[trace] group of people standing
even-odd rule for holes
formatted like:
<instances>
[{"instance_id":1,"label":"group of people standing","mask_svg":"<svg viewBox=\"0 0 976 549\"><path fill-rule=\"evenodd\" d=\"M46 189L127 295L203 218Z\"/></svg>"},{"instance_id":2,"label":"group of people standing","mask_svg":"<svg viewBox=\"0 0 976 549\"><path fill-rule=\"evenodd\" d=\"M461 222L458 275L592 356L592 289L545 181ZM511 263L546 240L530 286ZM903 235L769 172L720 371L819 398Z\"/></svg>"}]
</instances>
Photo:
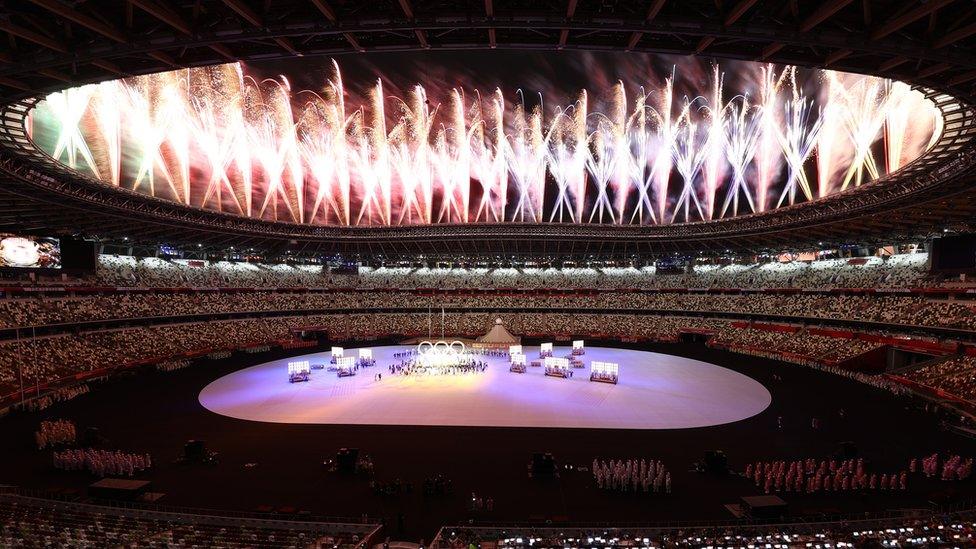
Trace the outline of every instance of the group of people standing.
<instances>
[{"instance_id":1,"label":"group of people standing","mask_svg":"<svg viewBox=\"0 0 976 549\"><path fill-rule=\"evenodd\" d=\"M908 472L904 470L900 472L888 474L867 473L863 459L831 460L817 460L809 458L805 460L758 462L746 466L744 476L750 479L766 493L781 492L815 493L824 491L875 490L907 490Z\"/></svg>"},{"instance_id":2,"label":"group of people standing","mask_svg":"<svg viewBox=\"0 0 976 549\"><path fill-rule=\"evenodd\" d=\"M76 443L77 434L76 426L72 421L60 419L51 421L41 421L39 430L35 432L35 439L39 449L42 450L51 447Z\"/></svg>"},{"instance_id":3,"label":"group of people standing","mask_svg":"<svg viewBox=\"0 0 976 549\"><path fill-rule=\"evenodd\" d=\"M410 358L406 359L402 359L400 363L389 365L389 373L392 375L459 375L485 372L488 367L488 362L467 358L461 359L457 364L443 365L434 365L428 364L418 358Z\"/></svg>"},{"instance_id":4,"label":"group of people standing","mask_svg":"<svg viewBox=\"0 0 976 549\"><path fill-rule=\"evenodd\" d=\"M592 466L592 472L599 489L626 492L646 493L671 492L671 476L661 461L643 459L617 460L602 461L594 459Z\"/></svg>"},{"instance_id":5,"label":"group of people standing","mask_svg":"<svg viewBox=\"0 0 976 549\"><path fill-rule=\"evenodd\" d=\"M128 453L117 450L102 450L90 448L86 449L69 449L62 451L55 451L53 455L53 461L55 468L68 471L86 470L99 477L110 476L127 476L132 477L137 472L143 471L152 467L152 462L150 454L142 454Z\"/></svg>"},{"instance_id":6,"label":"group of people standing","mask_svg":"<svg viewBox=\"0 0 976 549\"><path fill-rule=\"evenodd\" d=\"M971 475L974 461L973 458L963 458L958 455L948 455L942 460L937 452L921 459L921 472L928 478L932 478L938 476L943 480L949 481L954 480L963 480L968 479ZM912 459L909 466L909 471L913 473L918 471L919 460ZM940 472L940 463L941 465L941 475Z\"/></svg>"}]
</instances>

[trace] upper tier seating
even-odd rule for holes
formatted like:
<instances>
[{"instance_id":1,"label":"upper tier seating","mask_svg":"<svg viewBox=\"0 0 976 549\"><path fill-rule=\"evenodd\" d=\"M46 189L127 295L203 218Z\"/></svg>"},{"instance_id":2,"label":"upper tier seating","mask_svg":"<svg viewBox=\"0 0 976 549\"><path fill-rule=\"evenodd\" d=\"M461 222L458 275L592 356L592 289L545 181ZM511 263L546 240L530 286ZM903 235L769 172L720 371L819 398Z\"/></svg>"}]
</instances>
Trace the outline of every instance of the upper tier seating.
<instances>
[{"instance_id":1,"label":"upper tier seating","mask_svg":"<svg viewBox=\"0 0 976 549\"><path fill-rule=\"evenodd\" d=\"M976 400L976 357L970 356L956 356L945 360L927 364L906 374L907 378L918 383L938 389L960 398L971 401Z\"/></svg>"},{"instance_id":2,"label":"upper tier seating","mask_svg":"<svg viewBox=\"0 0 976 549\"><path fill-rule=\"evenodd\" d=\"M593 294L526 294L454 293L430 295L408 291L353 291L301 292L283 291L214 292L210 291L173 293L169 292L88 294L75 297L61 295L40 297L36 296L0 299L0 329L122 319L235 313L380 309L503 309L583 311L589 310L660 311L764 315L833 320L851 320L899 325L976 330L976 315L972 302L959 300L931 300L922 296L893 294L845 295L830 293L752 293L748 294L648 293L618 290Z\"/></svg>"},{"instance_id":3,"label":"upper tier seating","mask_svg":"<svg viewBox=\"0 0 976 549\"><path fill-rule=\"evenodd\" d=\"M610 289L633 288L829 288L833 287L864 288L908 287L941 284L928 274L926 253L879 257L836 259L808 262L715 265L697 264L689 274L657 274L654 267L628 268L446 268L360 267L358 276L330 273L320 265L265 264L218 261L169 260L109 255L100 255L97 275L88 281L94 284L112 286L163 287L300 287L419 288L589 288Z\"/></svg>"}]
</instances>

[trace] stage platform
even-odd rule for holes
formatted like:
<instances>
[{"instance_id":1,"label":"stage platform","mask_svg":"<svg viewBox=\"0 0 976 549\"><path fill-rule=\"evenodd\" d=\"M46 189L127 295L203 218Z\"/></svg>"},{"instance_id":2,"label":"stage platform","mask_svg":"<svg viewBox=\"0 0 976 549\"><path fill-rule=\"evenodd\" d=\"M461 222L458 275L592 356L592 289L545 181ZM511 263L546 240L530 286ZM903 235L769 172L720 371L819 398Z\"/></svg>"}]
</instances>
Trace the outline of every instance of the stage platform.
<instances>
[{"instance_id":1,"label":"stage platform","mask_svg":"<svg viewBox=\"0 0 976 549\"><path fill-rule=\"evenodd\" d=\"M200 392L199 402L211 412L239 419L278 423L317 424L587 428L612 429L679 429L719 425L746 419L762 412L771 404L771 394L762 384L742 374L713 364L676 356L634 350L588 347L584 360L587 366L568 379L547 377L542 370L529 368L525 374L511 374L507 358L480 357L489 363L488 371L456 376L392 376L387 367L395 362L393 353L413 347L407 346L372 347L377 366L360 370L359 375L340 378L328 370L315 370L307 383L288 383L287 362L298 360L328 363L329 352L282 359L239 370L213 381ZM619 363L621 381L616 385L588 381L590 360ZM570 353L568 347L556 347L556 357ZM538 356L538 347L525 347L528 356ZM381 382L373 380L376 373L383 373Z\"/></svg>"}]
</instances>

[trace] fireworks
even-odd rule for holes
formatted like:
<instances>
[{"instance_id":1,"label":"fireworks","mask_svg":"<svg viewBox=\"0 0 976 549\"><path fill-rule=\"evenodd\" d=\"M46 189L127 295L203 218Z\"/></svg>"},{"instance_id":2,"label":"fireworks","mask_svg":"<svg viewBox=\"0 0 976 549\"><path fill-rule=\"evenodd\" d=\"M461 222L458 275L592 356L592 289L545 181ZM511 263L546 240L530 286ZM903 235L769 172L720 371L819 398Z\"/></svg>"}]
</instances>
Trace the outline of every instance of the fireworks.
<instances>
[{"instance_id":1,"label":"fireworks","mask_svg":"<svg viewBox=\"0 0 976 549\"><path fill-rule=\"evenodd\" d=\"M812 91L797 83L796 68L756 64L754 73L729 77L716 65L705 78L702 93L676 95L677 69L660 85L628 90L623 82L611 84L606 108L601 112L584 89L573 103L547 110L541 96L528 103L521 92L507 99L499 89L486 94L460 85L444 91L415 86L399 98L386 94L382 78L369 87L361 105L351 105L339 66L333 62L332 75L319 92L293 90L287 78L256 81L237 64L182 70L81 87L50 95L31 115L32 133L39 146L62 163L112 185L202 208L267 220L341 226L519 222L655 224L714 220L816 199L867 183L902 167L930 147L941 126L940 114L921 94L900 83L827 71L820 72L821 87ZM431 90L445 100L430 101Z\"/></svg>"}]
</instances>

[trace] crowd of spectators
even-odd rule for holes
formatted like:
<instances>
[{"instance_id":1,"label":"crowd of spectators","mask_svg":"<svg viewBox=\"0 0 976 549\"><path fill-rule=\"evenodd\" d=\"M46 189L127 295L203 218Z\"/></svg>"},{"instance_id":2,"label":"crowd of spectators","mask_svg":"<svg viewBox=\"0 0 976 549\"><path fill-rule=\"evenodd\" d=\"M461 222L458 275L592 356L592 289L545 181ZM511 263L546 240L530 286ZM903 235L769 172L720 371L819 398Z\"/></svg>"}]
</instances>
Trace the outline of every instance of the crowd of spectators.
<instances>
[{"instance_id":1,"label":"crowd of spectators","mask_svg":"<svg viewBox=\"0 0 976 549\"><path fill-rule=\"evenodd\" d=\"M657 272L654 266L636 267L469 267L361 267L354 271L340 270L333 271L320 265L284 264L191 260L172 260L101 254L96 276L90 282L103 286L142 287L222 287L385 288L407 289L426 288L533 288L540 289L583 288L618 289L641 288L782 288L791 287L814 288L884 288L950 284L954 282L931 278L927 266L928 256L925 252L891 256L744 264L736 263L701 263L690 266L688 272L677 274Z\"/></svg>"},{"instance_id":2,"label":"crowd of spectators","mask_svg":"<svg viewBox=\"0 0 976 549\"><path fill-rule=\"evenodd\" d=\"M152 468L152 457L148 454L131 453L118 450L109 450L89 448L73 448L53 452L53 464L56 469L68 471L86 471L98 477L113 476L125 476L132 477L137 473Z\"/></svg>"},{"instance_id":3,"label":"crowd of spectators","mask_svg":"<svg viewBox=\"0 0 976 549\"><path fill-rule=\"evenodd\" d=\"M167 372L183 369L188 367L194 362L189 359L183 359L181 360L171 360L159 362L155 366L157 370Z\"/></svg>"},{"instance_id":4,"label":"crowd of spectators","mask_svg":"<svg viewBox=\"0 0 976 549\"><path fill-rule=\"evenodd\" d=\"M40 423L39 430L35 432L35 442L37 443L38 449L42 450L51 447L74 444L77 437L77 430L75 425L71 420L58 419L60 420L43 421Z\"/></svg>"},{"instance_id":5,"label":"crowd of spectators","mask_svg":"<svg viewBox=\"0 0 976 549\"><path fill-rule=\"evenodd\" d=\"M266 343L289 337L288 320L280 318L271 320L259 319L173 324L62 335L0 342L0 394L8 394L24 386L28 388L75 374L105 371L106 376L115 368L144 361L179 357L191 352L244 347L251 343ZM300 323L300 318L290 318L291 323Z\"/></svg>"},{"instance_id":6,"label":"crowd of spectators","mask_svg":"<svg viewBox=\"0 0 976 549\"><path fill-rule=\"evenodd\" d=\"M912 391L902 384L891 380L884 376L866 373L856 370L833 365L828 365L812 363L806 363L804 365L836 375L842 376L873 387L880 390L884 390L896 395L907 395Z\"/></svg>"},{"instance_id":7,"label":"crowd of spectators","mask_svg":"<svg viewBox=\"0 0 976 549\"><path fill-rule=\"evenodd\" d=\"M879 347L880 344L853 338L837 338L814 335L802 330L787 332L727 326L709 341L711 345L762 356L790 359L795 358L799 362L809 361L814 363L827 364L842 362Z\"/></svg>"},{"instance_id":8,"label":"crowd of spectators","mask_svg":"<svg viewBox=\"0 0 976 549\"><path fill-rule=\"evenodd\" d=\"M100 372L135 363L165 361L159 369L185 367L188 352L224 356L232 349L294 341L294 331L308 329L323 331L336 340L368 340L392 335L413 336L444 334L473 337L483 334L499 315L511 332L531 337L587 336L628 341L650 340L675 341L683 331L717 333L710 344L742 352L822 367L843 363L878 346L865 340L825 337L803 330L793 333L733 327L725 315L749 315L782 319L838 320L976 330L976 314L967 300L937 300L896 292L866 294L811 291L721 292L644 292L656 288L803 288L809 290L843 287L902 288L943 283L928 276L926 253L886 257L723 265L697 264L684 274L663 274L650 267L581 268L448 268L362 267L333 272L323 266L177 260L100 255L98 271L88 282L100 289L94 293L36 292L43 297L9 297L0 299L0 328L64 325L31 338L21 329L18 338L0 342L0 395L81 373ZM946 363L939 372L919 372L925 384L937 386L967 399L976 399L976 371L963 358L961 364ZM87 331L80 331L77 323L168 316L166 323ZM214 314L235 314L237 319L214 321ZM114 287L141 287L150 291L125 291ZM212 291L214 287L240 289L236 291Z\"/></svg>"},{"instance_id":9,"label":"crowd of spectators","mask_svg":"<svg viewBox=\"0 0 976 549\"><path fill-rule=\"evenodd\" d=\"M99 258L96 275L90 282L99 285L131 287L343 287L345 275L332 276L319 265L264 264L244 262L173 260L152 257L142 258L126 256L102 254Z\"/></svg>"},{"instance_id":10,"label":"crowd of spectators","mask_svg":"<svg viewBox=\"0 0 976 549\"><path fill-rule=\"evenodd\" d=\"M743 294L653 293L626 291L612 291L588 294L536 294L445 293L426 295L410 291L353 291L299 292L246 291L242 292L191 292L115 293L81 297L0 299L0 328L10 328L149 317L180 317L229 313L252 313L323 312L356 310L497 309L586 311L591 310L615 310L739 314L829 320L849 320L900 325L976 330L976 305L968 301L928 299L922 296L752 293Z\"/></svg>"},{"instance_id":11,"label":"crowd of spectators","mask_svg":"<svg viewBox=\"0 0 976 549\"><path fill-rule=\"evenodd\" d=\"M411 337L441 334L442 330L452 336L476 337L485 333L499 316L511 332L531 337L551 337L568 339L575 336L628 341L677 341L682 332L719 333L714 342L741 352L751 352L754 347L766 353L782 353L803 359L794 361L816 365L841 362L869 350L875 345L860 340L822 337L800 332L792 334L737 328L722 320L696 317L555 312L495 313L447 312L443 314L398 313L286 316L136 327L0 342L0 392L7 394L18 390L22 383L27 388L80 373L108 374L112 369L145 362L180 361L189 353L226 356L226 350L290 341L298 330L321 330L334 340L371 340L392 335Z\"/></svg>"},{"instance_id":12,"label":"crowd of spectators","mask_svg":"<svg viewBox=\"0 0 976 549\"><path fill-rule=\"evenodd\" d=\"M496 316L490 313L453 313L431 317L426 314L389 313L384 314L314 315L171 324L6 341L0 343L0 393L6 394L17 390L22 385L30 387L80 373L102 371L151 360L168 360L191 353L208 353L282 341L292 337L292 330L318 328L328 332L333 339L367 340L394 335L417 336L440 332L442 326L455 336L481 336L493 323ZM589 334L626 339L675 340L682 328L715 329L725 324L721 321L676 317L642 317L630 315L606 315L526 313L500 315L513 332L522 334L559 335Z\"/></svg>"},{"instance_id":13,"label":"crowd of spectators","mask_svg":"<svg viewBox=\"0 0 976 549\"><path fill-rule=\"evenodd\" d=\"M924 365L905 374L905 377L917 383L938 389L965 400L976 400L976 357L970 356L956 356L943 360L937 360Z\"/></svg>"},{"instance_id":14,"label":"crowd of spectators","mask_svg":"<svg viewBox=\"0 0 976 549\"><path fill-rule=\"evenodd\" d=\"M80 383L55 389L44 394L41 397L28 400L22 403L15 403L16 406L28 411L35 412L46 409L55 404L73 399L79 396L89 393L91 389L87 383Z\"/></svg>"},{"instance_id":15,"label":"crowd of spectators","mask_svg":"<svg viewBox=\"0 0 976 549\"><path fill-rule=\"evenodd\" d=\"M937 300L894 292L871 294L786 291L790 289L821 290L832 288L907 288L923 285L939 285L926 273L926 253L893 256L763 264L696 265L686 274L656 274L654 267L560 268L438 268L363 267L337 275L320 265L263 264L240 262L215 262L106 255L100 256L97 273L90 281L101 293L35 293L0 299L0 328L18 328L135 318L301 311L314 312L361 309L532 309L577 311L595 309L724 313L848 320L905 325L976 330L976 314L969 300ZM640 290L671 289L767 289L761 293L657 293ZM137 292L125 288L150 289Z\"/></svg>"}]
</instances>

